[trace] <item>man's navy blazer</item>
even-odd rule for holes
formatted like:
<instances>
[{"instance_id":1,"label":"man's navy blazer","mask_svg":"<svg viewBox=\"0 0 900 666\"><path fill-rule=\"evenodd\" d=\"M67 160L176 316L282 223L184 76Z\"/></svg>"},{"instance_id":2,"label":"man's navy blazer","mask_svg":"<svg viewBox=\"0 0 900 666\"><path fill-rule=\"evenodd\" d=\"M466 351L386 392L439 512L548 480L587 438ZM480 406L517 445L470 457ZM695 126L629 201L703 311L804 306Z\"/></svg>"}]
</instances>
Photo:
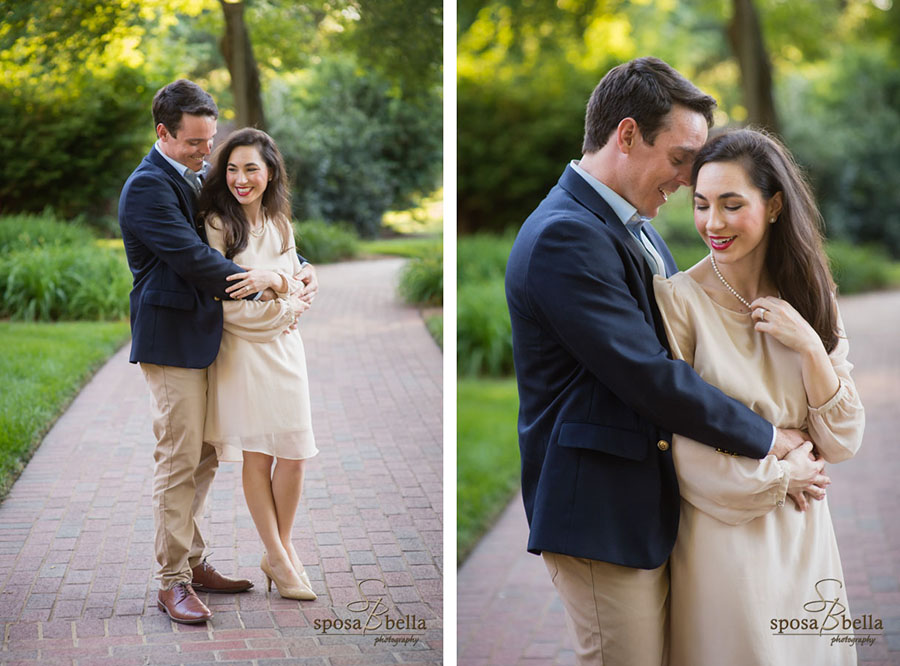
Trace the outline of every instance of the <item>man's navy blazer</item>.
<instances>
[{"instance_id":1,"label":"man's navy blazer","mask_svg":"<svg viewBox=\"0 0 900 666\"><path fill-rule=\"evenodd\" d=\"M127 180L120 195L118 215L127 257L134 279L130 300L132 338L131 361L190 368L206 368L212 363L218 353L223 327L222 305L214 298L229 299L225 277L244 270L207 245L203 224L196 224L196 198L190 184L152 147L149 153Z\"/></svg>"},{"instance_id":2,"label":"man's navy blazer","mask_svg":"<svg viewBox=\"0 0 900 666\"><path fill-rule=\"evenodd\" d=\"M665 562L674 545L680 515L680 500L670 444L672 432L743 455L762 459L770 449L772 424L702 380L686 362L671 359L652 287L653 275L635 240L603 198L569 166L557 184L524 223L513 245L506 271L506 293L511 317L514 358L520 401L518 426L522 469L522 492L530 528L529 552L549 551L639 568L656 568ZM661 237L648 224L644 227L672 274L677 268Z\"/></svg>"}]
</instances>

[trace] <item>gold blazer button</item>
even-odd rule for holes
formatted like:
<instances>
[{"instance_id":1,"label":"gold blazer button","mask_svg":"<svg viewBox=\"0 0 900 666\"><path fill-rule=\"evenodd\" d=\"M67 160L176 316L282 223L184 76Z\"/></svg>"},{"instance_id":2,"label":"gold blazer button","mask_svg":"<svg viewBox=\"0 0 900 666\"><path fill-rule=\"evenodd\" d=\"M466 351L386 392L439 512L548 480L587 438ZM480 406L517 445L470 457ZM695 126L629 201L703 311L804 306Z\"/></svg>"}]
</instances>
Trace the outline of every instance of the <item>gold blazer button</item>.
<instances>
[{"instance_id":1,"label":"gold blazer button","mask_svg":"<svg viewBox=\"0 0 900 666\"><path fill-rule=\"evenodd\" d=\"M670 446L668 442L664 440L660 440L657 442L657 446L659 450L664 452L668 450Z\"/></svg>"}]
</instances>

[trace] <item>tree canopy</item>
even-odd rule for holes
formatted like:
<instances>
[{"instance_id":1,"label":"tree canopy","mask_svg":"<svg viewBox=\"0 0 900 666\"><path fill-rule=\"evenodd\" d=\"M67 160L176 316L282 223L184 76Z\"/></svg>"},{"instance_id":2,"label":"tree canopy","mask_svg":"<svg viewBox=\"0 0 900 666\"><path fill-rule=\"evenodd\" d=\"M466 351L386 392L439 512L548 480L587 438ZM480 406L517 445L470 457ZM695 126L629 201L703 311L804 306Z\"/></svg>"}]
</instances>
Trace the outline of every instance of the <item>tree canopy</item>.
<instances>
[{"instance_id":1,"label":"tree canopy","mask_svg":"<svg viewBox=\"0 0 900 666\"><path fill-rule=\"evenodd\" d=\"M643 54L661 57L718 100L717 127L748 124L774 126L809 173L826 214L828 233L860 241L883 242L899 256L900 190L883 186L900 176L900 67L900 10L892 0L836 0L818 1L748 0L562 0L552 3L535 0L459 0L458 47L459 228L463 231L519 225L557 179L565 163L580 154L584 108L593 87L610 67ZM760 104L768 85L775 121L767 119ZM753 69L768 63L771 81L762 76L749 86ZM746 17L748 8L756 14L757 30ZM741 56L740 49L756 55Z\"/></svg>"},{"instance_id":2,"label":"tree canopy","mask_svg":"<svg viewBox=\"0 0 900 666\"><path fill-rule=\"evenodd\" d=\"M352 61L353 66L380 79L377 88L385 104L367 105L368 112L382 114L394 104L418 110L418 117L431 123L426 132L440 136L442 4L436 0L311 0L300 4L289 0L54 0L7 0L0 9L0 145L13 158L4 168L0 188L0 211L40 209L49 204L67 215L105 208L154 136L149 104L156 89L180 76L196 81L213 95L219 105L221 125L267 125L271 120L262 108L269 91L285 83L296 89L318 79L316 70L335 60ZM399 178L391 188L393 195L379 198L388 205L407 203L416 192L436 187L440 166L440 146L424 140L421 126L411 135L394 139L427 145L425 174L393 165L393 175ZM313 89L293 97L296 106L284 111L299 115L304 107L319 108ZM70 175L90 165L91 186L77 185ZM368 119L377 125L398 120L397 114ZM339 124L344 120L341 109L333 109L328 122ZM324 123L325 114L305 114ZM327 128L307 128L314 134ZM90 149L94 157L78 151Z\"/></svg>"}]
</instances>

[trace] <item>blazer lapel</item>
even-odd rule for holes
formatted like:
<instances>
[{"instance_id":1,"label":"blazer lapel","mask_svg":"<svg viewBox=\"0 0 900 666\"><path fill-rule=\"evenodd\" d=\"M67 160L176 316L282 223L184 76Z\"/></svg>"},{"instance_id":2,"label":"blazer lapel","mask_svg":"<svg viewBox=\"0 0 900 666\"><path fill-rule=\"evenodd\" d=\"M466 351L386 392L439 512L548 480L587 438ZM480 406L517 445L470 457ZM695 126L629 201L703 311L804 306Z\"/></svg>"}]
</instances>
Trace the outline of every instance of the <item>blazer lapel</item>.
<instances>
[{"instance_id":1,"label":"blazer lapel","mask_svg":"<svg viewBox=\"0 0 900 666\"><path fill-rule=\"evenodd\" d=\"M643 228L647 234L656 250L664 261L666 277L669 277L679 271L678 270L675 260L661 236L649 222Z\"/></svg>"},{"instance_id":2,"label":"blazer lapel","mask_svg":"<svg viewBox=\"0 0 900 666\"><path fill-rule=\"evenodd\" d=\"M184 203L188 216L188 220L193 228L203 237L198 230L196 219L196 206L197 200L194 191L190 185L181 174L177 172L167 160L153 147L150 151L146 158L152 165L165 173L165 174L175 187L177 191L181 193L181 198Z\"/></svg>"},{"instance_id":3,"label":"blazer lapel","mask_svg":"<svg viewBox=\"0 0 900 666\"><path fill-rule=\"evenodd\" d=\"M640 266L650 270L638 240L630 233L610 206L596 190L592 187L576 172L568 165L558 184L569 193L578 202L593 213L605 223L607 228L628 250L638 261Z\"/></svg>"}]
</instances>

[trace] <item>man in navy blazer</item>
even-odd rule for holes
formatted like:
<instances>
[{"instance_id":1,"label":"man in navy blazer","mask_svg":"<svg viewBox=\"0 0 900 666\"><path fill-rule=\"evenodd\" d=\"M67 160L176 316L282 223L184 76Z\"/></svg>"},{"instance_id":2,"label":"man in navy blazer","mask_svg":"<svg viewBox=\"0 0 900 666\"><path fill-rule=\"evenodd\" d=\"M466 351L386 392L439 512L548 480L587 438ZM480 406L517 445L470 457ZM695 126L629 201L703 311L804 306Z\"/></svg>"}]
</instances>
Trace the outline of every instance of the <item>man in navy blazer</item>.
<instances>
[{"instance_id":1,"label":"man in navy blazer","mask_svg":"<svg viewBox=\"0 0 900 666\"><path fill-rule=\"evenodd\" d=\"M158 141L125 183L119 200L119 221L134 282L130 297L132 340L130 362L139 363L150 388L154 435L157 439L153 488L156 557L159 564L158 606L175 621L185 623L204 622L213 616L194 591L237 592L251 588L250 580L225 578L204 559L205 544L198 525L218 463L215 448L203 442L207 389L207 369L218 353L223 327L222 299L232 298L225 289L241 283L229 282L226 278L246 271L206 245L205 228L196 221L196 204L204 162L212 147L218 110L211 96L191 81L179 80L159 89L152 103ZM308 285L304 298L310 302L317 288L314 269L308 264L300 277Z\"/></svg>"},{"instance_id":2,"label":"man in navy blazer","mask_svg":"<svg viewBox=\"0 0 900 666\"><path fill-rule=\"evenodd\" d=\"M779 430L749 409L703 381L685 362L672 360L651 285L654 274L670 275L676 271L674 260L658 233L646 222L680 185L688 185L693 157L706 141L715 102L665 63L655 58L641 58L614 68L598 84L587 107L583 158L568 165L554 188L524 223L511 250L506 273L506 291L512 325L514 357L520 402L518 427L522 468L522 492L530 530L528 551L541 554L565 605L579 663L633 666L664 663L666 658L668 578L667 562L678 528L680 500L670 447L673 431L724 450L751 457L782 456L805 441L801 432Z\"/></svg>"}]
</instances>

